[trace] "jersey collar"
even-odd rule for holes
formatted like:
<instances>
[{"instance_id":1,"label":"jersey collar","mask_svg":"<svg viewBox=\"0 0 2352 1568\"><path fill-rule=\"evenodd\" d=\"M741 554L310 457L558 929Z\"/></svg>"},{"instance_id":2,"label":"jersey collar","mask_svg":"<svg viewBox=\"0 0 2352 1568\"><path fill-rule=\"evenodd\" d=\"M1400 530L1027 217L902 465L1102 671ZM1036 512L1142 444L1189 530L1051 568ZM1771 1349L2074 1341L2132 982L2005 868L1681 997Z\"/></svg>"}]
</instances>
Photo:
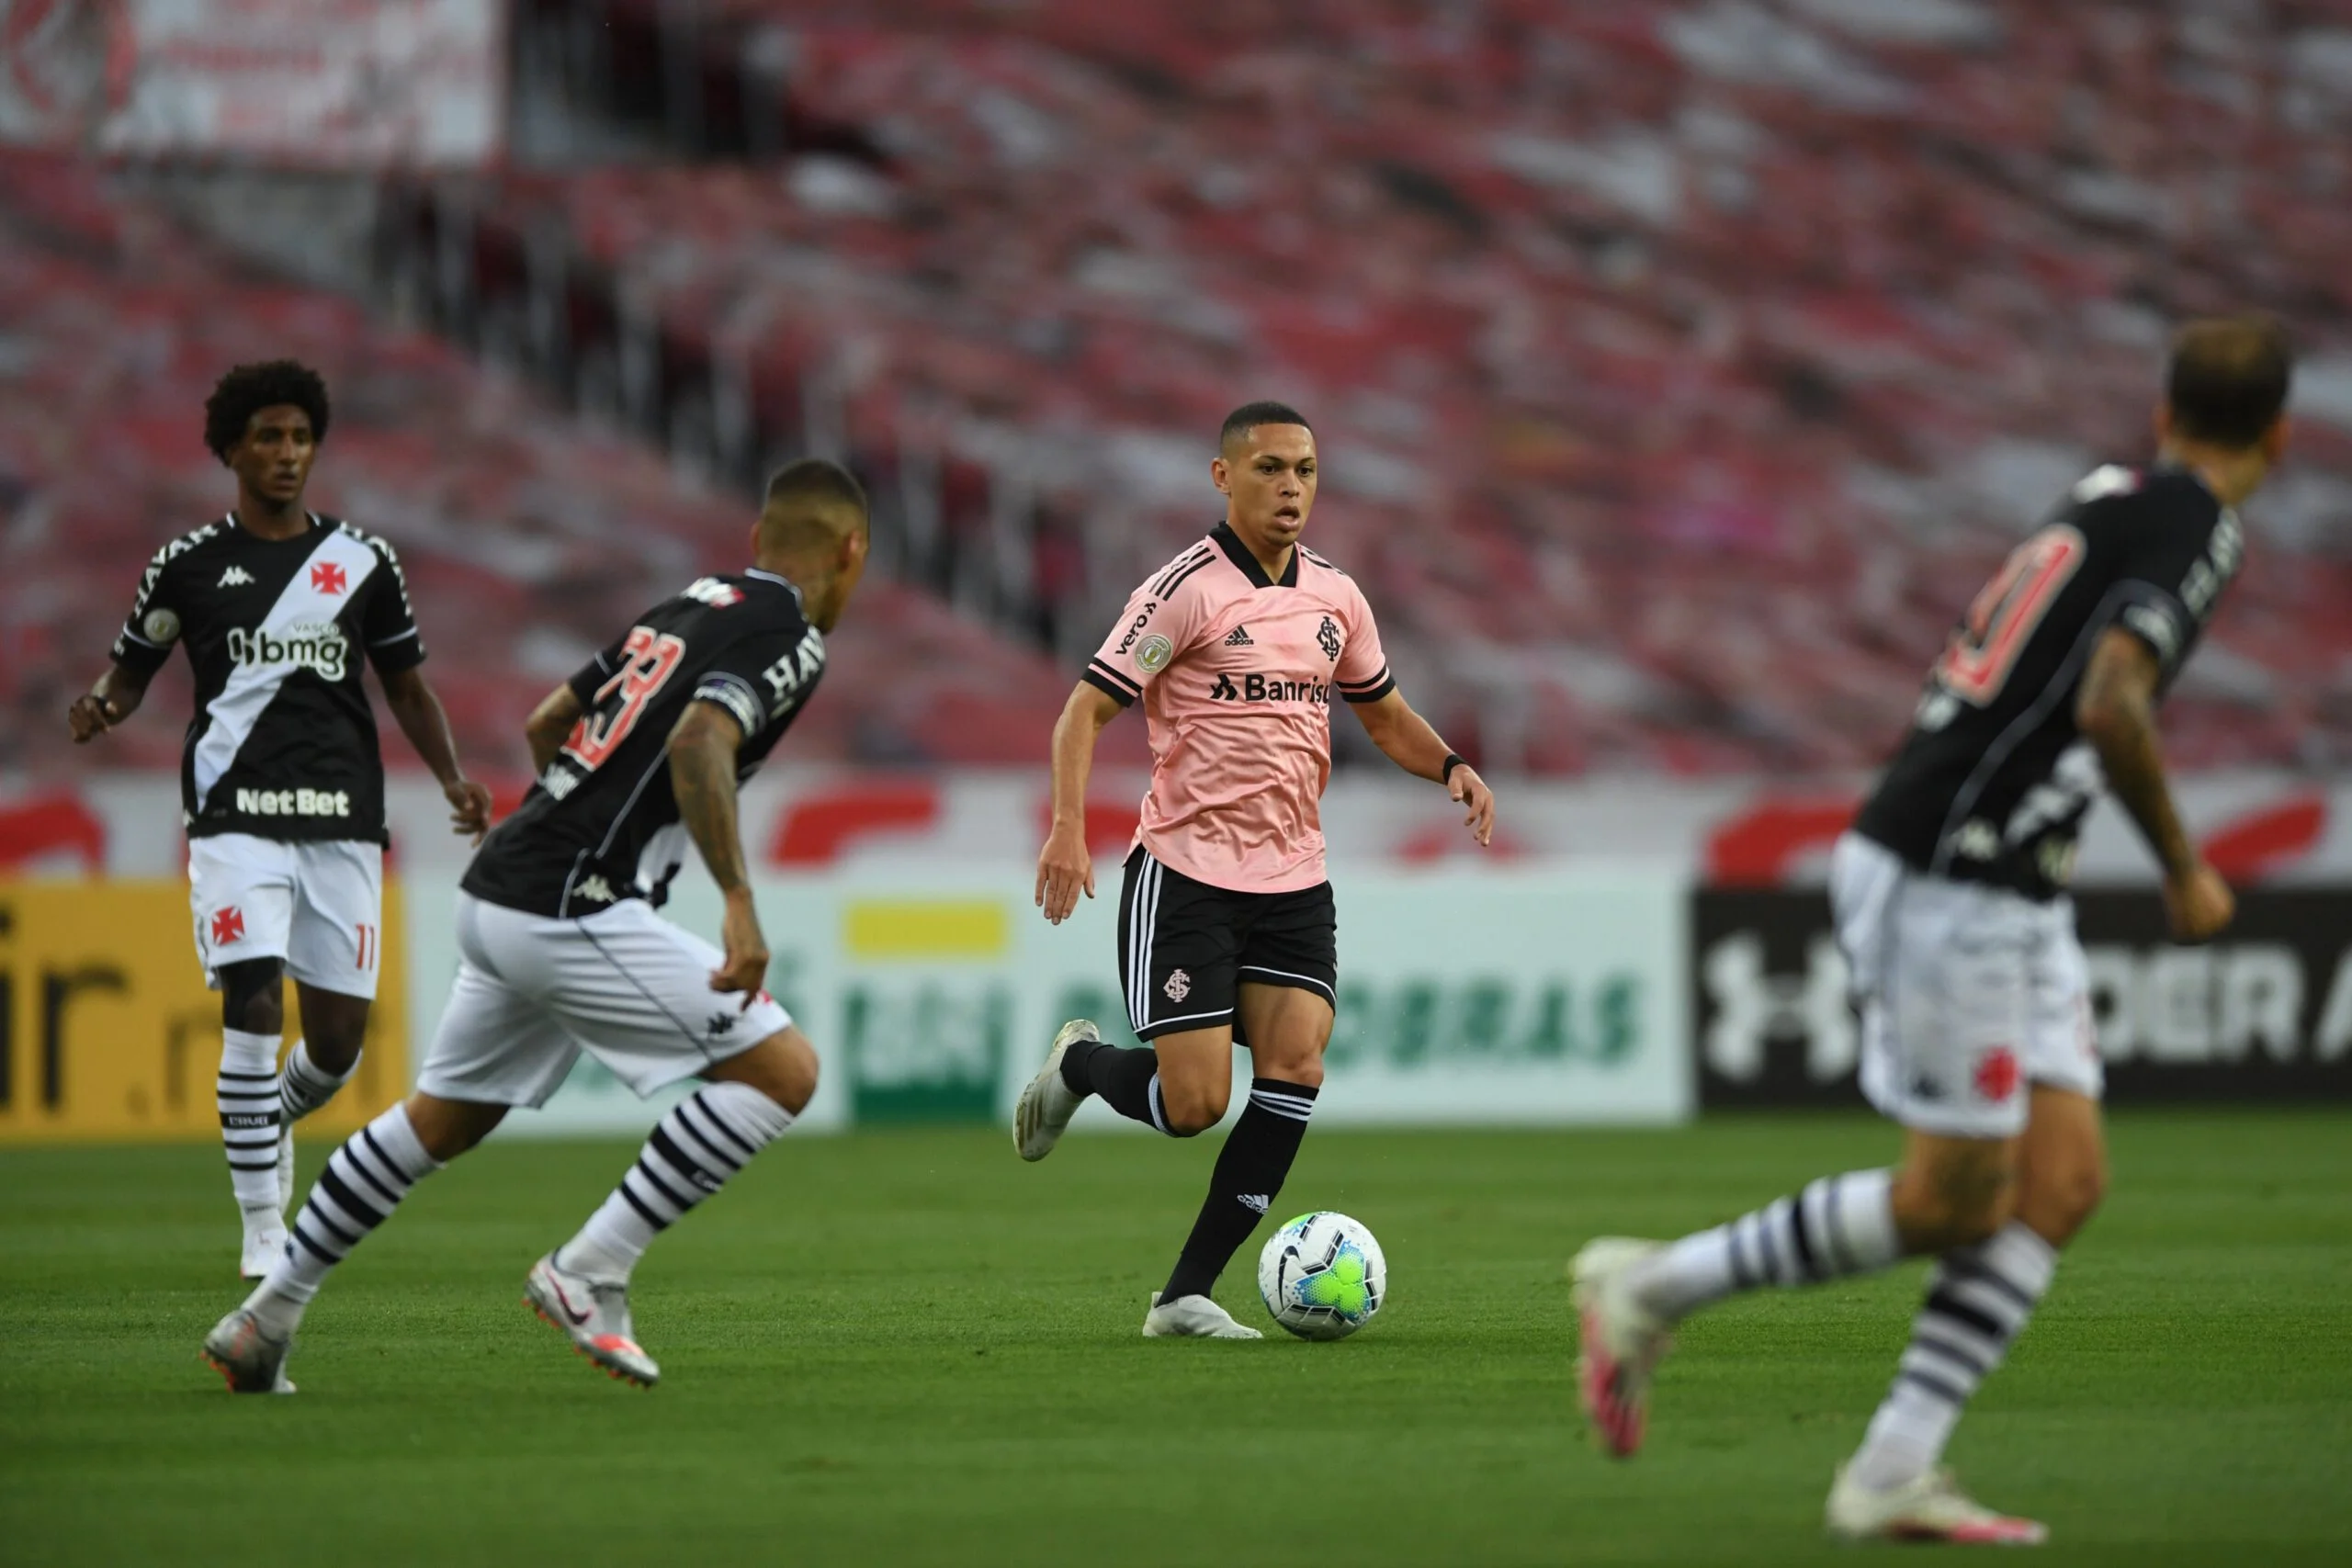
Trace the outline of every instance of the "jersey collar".
<instances>
[{"instance_id":1,"label":"jersey collar","mask_svg":"<svg viewBox=\"0 0 2352 1568\"><path fill-rule=\"evenodd\" d=\"M743 575L780 585L788 590L794 596L797 603L806 603L797 585L781 575L753 567L745 569Z\"/></svg>"},{"instance_id":2,"label":"jersey collar","mask_svg":"<svg viewBox=\"0 0 2352 1568\"><path fill-rule=\"evenodd\" d=\"M1227 523L1219 522L1208 536L1222 550L1254 588L1295 587L1298 581L1300 551L1295 544L1283 577L1278 581L1269 578L1260 562Z\"/></svg>"},{"instance_id":3,"label":"jersey collar","mask_svg":"<svg viewBox=\"0 0 2352 1568\"><path fill-rule=\"evenodd\" d=\"M287 540L271 540L252 532L238 520L235 512L232 508L224 513L221 521L233 535L241 536L259 543L288 543L314 535L326 526L317 513L306 509L305 516L310 525L308 534L289 536Z\"/></svg>"}]
</instances>

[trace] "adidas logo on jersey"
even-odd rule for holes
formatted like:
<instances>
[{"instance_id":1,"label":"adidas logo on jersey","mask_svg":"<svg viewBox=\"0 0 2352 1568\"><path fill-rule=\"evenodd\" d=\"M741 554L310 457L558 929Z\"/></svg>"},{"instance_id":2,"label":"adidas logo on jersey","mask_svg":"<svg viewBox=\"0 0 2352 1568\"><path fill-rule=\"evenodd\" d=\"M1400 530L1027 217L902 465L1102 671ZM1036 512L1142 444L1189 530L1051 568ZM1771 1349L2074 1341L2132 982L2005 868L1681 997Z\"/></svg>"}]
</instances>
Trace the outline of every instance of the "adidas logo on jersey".
<instances>
[{"instance_id":1,"label":"adidas logo on jersey","mask_svg":"<svg viewBox=\"0 0 2352 1568\"><path fill-rule=\"evenodd\" d=\"M1249 647L1255 646L1245 626L1238 626L1224 639L1223 646L1229 648Z\"/></svg>"},{"instance_id":2,"label":"adidas logo on jersey","mask_svg":"<svg viewBox=\"0 0 2352 1568\"><path fill-rule=\"evenodd\" d=\"M254 584L255 579L240 566L231 565L222 573L216 585L220 588Z\"/></svg>"}]
</instances>

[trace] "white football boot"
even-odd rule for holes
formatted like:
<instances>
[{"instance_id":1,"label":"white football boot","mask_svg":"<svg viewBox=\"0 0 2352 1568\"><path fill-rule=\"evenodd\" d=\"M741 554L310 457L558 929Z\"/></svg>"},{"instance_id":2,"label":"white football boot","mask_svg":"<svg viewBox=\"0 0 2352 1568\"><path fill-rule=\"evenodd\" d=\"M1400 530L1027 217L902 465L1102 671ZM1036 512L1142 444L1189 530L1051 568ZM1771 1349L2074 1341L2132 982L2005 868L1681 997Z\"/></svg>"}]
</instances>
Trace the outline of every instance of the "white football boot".
<instances>
[{"instance_id":1,"label":"white football boot","mask_svg":"<svg viewBox=\"0 0 2352 1568\"><path fill-rule=\"evenodd\" d=\"M559 1267L552 1252L534 1265L527 1277L526 1300L543 1320L565 1333L581 1354L616 1379L646 1388L653 1387L660 1376L658 1365L634 1340L626 1284L594 1281Z\"/></svg>"},{"instance_id":2,"label":"white football boot","mask_svg":"<svg viewBox=\"0 0 2352 1568\"><path fill-rule=\"evenodd\" d=\"M1056 1035L1043 1067L1023 1089L1017 1103L1013 1124L1013 1138L1021 1158L1034 1163L1050 1153L1086 1097L1069 1089L1061 1075L1061 1064L1070 1045L1080 1042L1101 1043L1099 1029L1091 1020L1079 1019L1067 1021Z\"/></svg>"},{"instance_id":3,"label":"white football boot","mask_svg":"<svg viewBox=\"0 0 2352 1568\"><path fill-rule=\"evenodd\" d=\"M1897 1487L1882 1490L1868 1489L1849 1479L1849 1467L1840 1465L1825 1509L1828 1532L1844 1540L1886 1540L1987 1545L2041 1545L2048 1539L2047 1528L2038 1521L2001 1515L1979 1505L1962 1492L1949 1471L1939 1468Z\"/></svg>"},{"instance_id":4,"label":"white football boot","mask_svg":"<svg viewBox=\"0 0 2352 1568\"><path fill-rule=\"evenodd\" d=\"M240 1273L243 1280L256 1280L266 1276L279 1258L289 1240L289 1234L283 1213L269 1209L241 1210L243 1230L241 1256Z\"/></svg>"},{"instance_id":5,"label":"white football boot","mask_svg":"<svg viewBox=\"0 0 2352 1568\"><path fill-rule=\"evenodd\" d=\"M1229 1339L1262 1339L1261 1332L1239 1324L1223 1308L1206 1295L1192 1294L1163 1303L1159 1292L1156 1291L1141 1333L1148 1337L1171 1337Z\"/></svg>"},{"instance_id":6,"label":"white football boot","mask_svg":"<svg viewBox=\"0 0 2352 1568\"><path fill-rule=\"evenodd\" d=\"M203 1358L224 1377L232 1393L292 1393L297 1390L283 1371L291 1348L291 1337L275 1338L266 1333L253 1312L242 1306L220 1320L203 1343Z\"/></svg>"},{"instance_id":7,"label":"white football boot","mask_svg":"<svg viewBox=\"0 0 2352 1568\"><path fill-rule=\"evenodd\" d=\"M1630 1457L1638 1450L1645 1436L1648 1391L1654 1369L1671 1344L1668 1326L1634 1301L1627 1278L1633 1266L1661 1249L1662 1243L1632 1238L1597 1237L1579 1251L1570 1265L1580 1323L1579 1388L1581 1402L1603 1446L1615 1457Z\"/></svg>"}]
</instances>

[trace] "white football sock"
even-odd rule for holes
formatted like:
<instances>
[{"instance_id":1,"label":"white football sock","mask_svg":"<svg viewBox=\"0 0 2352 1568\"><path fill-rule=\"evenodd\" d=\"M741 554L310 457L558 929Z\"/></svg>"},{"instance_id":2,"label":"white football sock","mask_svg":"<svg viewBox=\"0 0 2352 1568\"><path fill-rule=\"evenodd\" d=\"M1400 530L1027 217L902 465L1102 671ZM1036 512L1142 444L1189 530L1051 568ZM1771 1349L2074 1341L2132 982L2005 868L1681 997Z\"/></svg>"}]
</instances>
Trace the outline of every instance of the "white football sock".
<instances>
[{"instance_id":1,"label":"white football sock","mask_svg":"<svg viewBox=\"0 0 2352 1568\"><path fill-rule=\"evenodd\" d=\"M1816 1179L1801 1191L1717 1227L1684 1237L1634 1267L1627 1279L1634 1297L1644 1309L1670 1323L1722 1297L1767 1285L1795 1286L1883 1269L1903 1256L1891 1206L1892 1172L1879 1168Z\"/></svg>"},{"instance_id":2,"label":"white football sock","mask_svg":"<svg viewBox=\"0 0 2352 1568\"><path fill-rule=\"evenodd\" d=\"M392 1107L348 1139L328 1160L294 1222L285 1253L245 1303L272 1336L290 1335L328 1272L391 1213L415 1182L441 1168L418 1140L402 1104Z\"/></svg>"},{"instance_id":3,"label":"white football sock","mask_svg":"<svg viewBox=\"0 0 2352 1568\"><path fill-rule=\"evenodd\" d=\"M280 1080L281 1111L284 1122L288 1126L326 1105L339 1089L356 1074L361 1055L356 1054L351 1066L338 1075L317 1065L308 1052L306 1041L298 1040L286 1057Z\"/></svg>"},{"instance_id":4,"label":"white football sock","mask_svg":"<svg viewBox=\"0 0 2352 1568\"><path fill-rule=\"evenodd\" d=\"M1848 1473L1859 1484L1882 1491L1906 1483L1937 1465L1965 1405L1984 1379L1997 1367L2054 1276L2057 1250L2021 1222L2012 1221L1982 1244L1946 1252L1939 1262L1891 1390L1876 1413Z\"/></svg>"},{"instance_id":5,"label":"white football sock","mask_svg":"<svg viewBox=\"0 0 2352 1568\"><path fill-rule=\"evenodd\" d=\"M652 1239L729 1179L760 1150L788 1129L794 1119L782 1106L746 1084L722 1081L707 1084L672 1109L653 1129L638 1160L605 1201L556 1254L558 1267L599 1281L624 1282Z\"/></svg>"},{"instance_id":6,"label":"white football sock","mask_svg":"<svg viewBox=\"0 0 2352 1568\"><path fill-rule=\"evenodd\" d=\"M221 1063L216 1081L216 1104L235 1199L251 1224L281 1213L277 1177L281 1111L277 1053L282 1036L224 1028Z\"/></svg>"}]
</instances>

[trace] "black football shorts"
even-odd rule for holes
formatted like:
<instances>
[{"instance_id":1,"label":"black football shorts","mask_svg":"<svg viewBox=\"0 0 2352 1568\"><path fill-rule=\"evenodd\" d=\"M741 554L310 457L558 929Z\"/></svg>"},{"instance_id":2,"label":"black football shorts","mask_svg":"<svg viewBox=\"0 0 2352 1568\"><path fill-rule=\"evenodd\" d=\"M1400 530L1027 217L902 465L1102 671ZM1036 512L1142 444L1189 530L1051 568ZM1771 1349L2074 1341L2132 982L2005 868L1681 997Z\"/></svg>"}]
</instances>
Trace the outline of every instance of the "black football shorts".
<instances>
[{"instance_id":1,"label":"black football shorts","mask_svg":"<svg viewBox=\"0 0 2352 1568\"><path fill-rule=\"evenodd\" d=\"M1253 893L1225 889L1194 880L1161 863L1138 843L1126 862L1119 915L1122 987L1133 1029L1139 1039L1234 1021L1238 985L1246 982L1306 988L1336 1005L1336 912L1329 883L1288 892Z\"/></svg>"}]
</instances>

